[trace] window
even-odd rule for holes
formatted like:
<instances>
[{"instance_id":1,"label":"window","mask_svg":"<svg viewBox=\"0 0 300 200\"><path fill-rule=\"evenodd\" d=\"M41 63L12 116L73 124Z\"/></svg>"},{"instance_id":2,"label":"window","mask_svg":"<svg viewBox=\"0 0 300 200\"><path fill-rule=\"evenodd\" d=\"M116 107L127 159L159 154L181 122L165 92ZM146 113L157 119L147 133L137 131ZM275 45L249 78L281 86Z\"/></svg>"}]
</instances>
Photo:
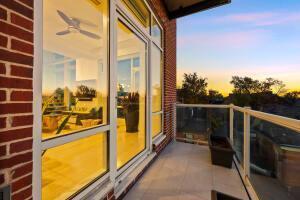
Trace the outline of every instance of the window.
<instances>
[{"instance_id":1,"label":"window","mask_svg":"<svg viewBox=\"0 0 300 200\"><path fill-rule=\"evenodd\" d=\"M159 49L154 45L153 44L152 59L152 112L158 112L162 110L162 79L161 75L162 71L162 58L160 49Z\"/></svg>"},{"instance_id":2,"label":"window","mask_svg":"<svg viewBox=\"0 0 300 200\"><path fill-rule=\"evenodd\" d=\"M42 187L34 190L41 199L70 199L81 193L82 195L93 190L94 183L107 180L111 177L117 177L130 167L132 163L141 158L150 150L150 140L146 140L151 134L155 137L162 132L163 113L162 108L162 51L159 42L153 42L154 37L160 37L162 30L155 25L151 34L151 12L144 0L126 0L116 1L117 6L112 15L118 18L117 27L113 26L114 22L109 26L109 5L113 1L105 0L77 0L75 4L73 0L43 0L43 48L41 52L43 57L42 75L42 105L38 106L42 113L41 138L39 146L42 150L41 155L35 165L41 168L41 177ZM115 55L117 66L113 66L113 73L110 74L109 61L109 27L118 33L112 42L117 44L117 48L111 48L111 55ZM150 74L148 53L150 48L153 61L153 74ZM109 102L116 98L116 112L110 112ZM117 87L114 96L110 97L109 83ZM153 122L152 133L147 128L148 120ZM127 19L123 16L124 12L133 15ZM151 76L153 77L152 86L148 84ZM111 147L109 141L116 136L116 141L111 141ZM114 155L116 150L116 157L112 156L112 161L109 155ZM153 108L149 107L153 100ZM117 132L110 133L116 128ZM110 165L116 162L116 166Z\"/></svg>"},{"instance_id":3,"label":"window","mask_svg":"<svg viewBox=\"0 0 300 200\"><path fill-rule=\"evenodd\" d=\"M151 15L149 10L143 0L122 0L122 1L126 8L128 8L128 9L142 26L146 28L150 34L150 15Z\"/></svg>"},{"instance_id":4,"label":"window","mask_svg":"<svg viewBox=\"0 0 300 200\"><path fill-rule=\"evenodd\" d=\"M90 182L94 180L108 171L107 142L107 133L99 133L99 134L62 145L62 146L55 147L44 151L42 158L42 200L66 199L81 189Z\"/></svg>"},{"instance_id":5,"label":"window","mask_svg":"<svg viewBox=\"0 0 300 200\"><path fill-rule=\"evenodd\" d=\"M146 53L147 45L140 37L135 34L135 32L122 22L118 20L117 39L118 42L117 53L118 64L117 69L117 103L118 101L117 110L117 168L119 169L140 153L146 148L146 74L146 68L147 58Z\"/></svg>"},{"instance_id":6,"label":"window","mask_svg":"<svg viewBox=\"0 0 300 200\"><path fill-rule=\"evenodd\" d=\"M93 182L108 172L108 137L109 126L103 126L108 124L108 70L108 0L77 0L75 4L73 0L43 0L43 63L42 86L42 144L47 147L42 154L42 199L49 200L70 198ZM74 139L80 134L80 139Z\"/></svg>"},{"instance_id":7,"label":"window","mask_svg":"<svg viewBox=\"0 0 300 200\"><path fill-rule=\"evenodd\" d=\"M152 74L152 136L153 138L162 132L162 66L163 68L162 61L162 53L160 49L154 44L152 46L152 66L151 70Z\"/></svg>"},{"instance_id":8,"label":"window","mask_svg":"<svg viewBox=\"0 0 300 200\"><path fill-rule=\"evenodd\" d=\"M151 34L153 38L153 39L157 44L157 45L161 46L162 44L162 31L156 19L153 16L152 21L152 23Z\"/></svg>"},{"instance_id":9,"label":"window","mask_svg":"<svg viewBox=\"0 0 300 200\"><path fill-rule=\"evenodd\" d=\"M155 137L162 132L162 114L160 113L153 113L152 116L152 138L156 138Z\"/></svg>"},{"instance_id":10,"label":"window","mask_svg":"<svg viewBox=\"0 0 300 200\"><path fill-rule=\"evenodd\" d=\"M96 126L107 124L108 92L108 61L107 57L108 47L107 1L100 1L96 5L97 0L78 0L75 5L73 0L44 0L44 21L43 32L44 36L43 51L43 85L42 89L43 101L43 123L42 138L45 139L62 135Z\"/></svg>"}]
</instances>

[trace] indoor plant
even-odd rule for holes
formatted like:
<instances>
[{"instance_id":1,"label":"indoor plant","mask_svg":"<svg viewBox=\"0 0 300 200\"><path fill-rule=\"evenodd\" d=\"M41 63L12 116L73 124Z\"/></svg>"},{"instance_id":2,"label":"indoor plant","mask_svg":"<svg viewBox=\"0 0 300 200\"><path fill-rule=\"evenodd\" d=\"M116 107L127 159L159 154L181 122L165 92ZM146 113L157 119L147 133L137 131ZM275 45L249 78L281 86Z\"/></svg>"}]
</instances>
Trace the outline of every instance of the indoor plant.
<instances>
[{"instance_id":1,"label":"indoor plant","mask_svg":"<svg viewBox=\"0 0 300 200\"><path fill-rule=\"evenodd\" d=\"M122 106L123 106L125 119L126 128L126 132L130 132L131 133L136 132L138 131L139 117L139 95L136 91L136 93L132 92L134 93L128 93L128 95L123 98L121 102Z\"/></svg>"}]
</instances>

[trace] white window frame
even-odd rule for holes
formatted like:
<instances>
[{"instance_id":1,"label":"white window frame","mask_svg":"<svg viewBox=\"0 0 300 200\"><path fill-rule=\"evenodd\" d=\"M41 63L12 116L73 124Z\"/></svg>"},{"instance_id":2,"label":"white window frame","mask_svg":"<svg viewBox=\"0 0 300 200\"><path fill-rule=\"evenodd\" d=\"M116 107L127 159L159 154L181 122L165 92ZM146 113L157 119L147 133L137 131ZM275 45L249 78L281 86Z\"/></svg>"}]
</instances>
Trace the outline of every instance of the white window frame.
<instances>
[{"instance_id":1,"label":"white window frame","mask_svg":"<svg viewBox=\"0 0 300 200\"><path fill-rule=\"evenodd\" d=\"M141 153L132 160L137 160L142 157L145 153L148 154L152 151L152 144L163 134L164 130L164 110L163 112L164 104L164 81L163 83L164 74L162 71L162 75L161 80L162 86L162 110L160 111L162 115L162 128L161 126L162 131L154 138L152 138L152 83L151 79L152 79L151 75L152 53L151 48L152 50L152 44L156 45L162 53L163 65L162 67L164 68L164 52L163 48L156 43L151 34L152 22L153 18L156 20L162 32L162 39L161 44L163 47L164 30L156 16L146 0L144 2L150 12L150 31L141 24L126 7L121 0L115 0L116 4L116 9L117 15L122 16L129 25L140 33L142 37L148 40L148 63L147 80L148 78L147 85L147 101L149 102L147 108L148 109L146 118L148 123L146 124L147 130L147 151L142 154ZM127 163L130 165L133 163ZM119 172L117 176L120 176ZM113 40L117 41L116 39Z\"/></svg>"},{"instance_id":2,"label":"white window frame","mask_svg":"<svg viewBox=\"0 0 300 200\"><path fill-rule=\"evenodd\" d=\"M152 133L152 116L155 115L161 115L162 118L161 123L161 132L158 134L153 138L152 139L153 143L154 143L159 140L164 133L164 80L164 53L163 46L164 30L160 24L159 21L154 14L153 14L151 18L151 29L152 27L152 21L155 20L156 20L157 23L161 30L161 45L160 47L156 40L151 37L152 41L151 48L151 52L154 44L155 47L153 48L157 48L160 50L161 56L162 67L161 76L161 93L162 97L161 102L161 111L156 112L152 112L152 81L151 84L151 135ZM152 67L152 65L152 58L151 56L150 63ZM153 70L151 66L149 70ZM152 71L150 73L151 74L152 76ZM152 34L152 29L151 32Z\"/></svg>"},{"instance_id":3,"label":"white window frame","mask_svg":"<svg viewBox=\"0 0 300 200\"><path fill-rule=\"evenodd\" d=\"M163 52L163 48L164 44L163 46L164 36L164 30L160 23L158 19L155 15L152 15L151 20L151 29L152 27L152 22L155 20L159 27L161 31L161 40L160 44L161 42L160 46L155 39L152 39L153 43ZM152 28L151 30L151 35L152 33Z\"/></svg>"},{"instance_id":4,"label":"white window frame","mask_svg":"<svg viewBox=\"0 0 300 200\"><path fill-rule=\"evenodd\" d=\"M152 136L152 122L151 67L151 47L154 43L161 51L162 55L162 59L164 59L164 51L163 46L164 30L147 1L143 0L150 11L150 31L141 25L124 6L120 0L109 0L109 45L108 43L109 59L108 63L109 71L109 105L108 107L109 119L106 125L95 127L85 130L79 130L75 133L73 133L59 137L42 141L41 130L42 132L42 110L41 112L42 100L43 44L43 0L38 1L34 1L34 50L33 85L33 113L34 117L33 130L33 192L33 199L41 200L42 192L42 168L42 159L41 155L43 150L51 148L94 135L104 132L108 136L109 160L108 172L96 181L92 183L82 191L75 196L74 199L80 199L105 182L110 181L112 186L116 186L124 177L130 171L132 171L136 164L137 164L151 153L153 141ZM120 16L139 34L146 39L147 45L146 88L147 92L146 123L146 132L147 136L145 150L135 157L132 160L119 170L117 170L117 140L116 119L117 113L115 108L116 102L115 98L117 85L116 81L117 73L116 69L117 63L117 39L117 22ZM162 38L160 47L151 36L152 21L155 18L162 31ZM158 112L162 114L162 133L157 136L163 133L164 124L163 121L164 117L163 112L164 95L163 68L162 71L162 111ZM162 67L164 68L164 63Z\"/></svg>"},{"instance_id":5,"label":"white window frame","mask_svg":"<svg viewBox=\"0 0 300 200\"><path fill-rule=\"evenodd\" d=\"M161 54L161 60L162 64L161 75L161 110L156 112L152 112L152 80L151 83L151 138L152 136L152 116L159 115L161 115L161 132L156 135L156 136L152 138L153 142L153 143L157 141L163 135L164 131L163 126L164 128L164 80L164 71L163 73L164 65L164 57L163 50L153 41L151 48L151 52L155 47L156 49L157 47ZM152 58L153 60L152 56L151 59L150 63L152 64ZM152 66L151 68L151 76L152 74Z\"/></svg>"},{"instance_id":6,"label":"white window frame","mask_svg":"<svg viewBox=\"0 0 300 200\"><path fill-rule=\"evenodd\" d=\"M110 126L108 121L107 124L76 131L69 134L64 135L54 138L47 139L43 140L41 135L42 129L42 91L43 57L43 1L34 1L34 11L35 15L34 20L34 49L35 47L34 56L33 85L33 97L34 95L33 106L34 121L33 128L33 195L34 199L41 199L42 195L42 151L59 146L91 136L99 134L107 134L107 138L110 138ZM100 173L98 179L93 182L93 180L79 193L73 198L75 199L79 196L83 194L87 193L93 189L97 185L101 182L108 179L109 175L110 165L108 167L108 172L102 175ZM108 160L110 155L107 154ZM106 141L109 142L110 140Z\"/></svg>"},{"instance_id":7,"label":"white window frame","mask_svg":"<svg viewBox=\"0 0 300 200\"><path fill-rule=\"evenodd\" d=\"M129 21L126 17L121 14L119 9L117 7L117 15L116 22L120 21L120 22L124 24L140 39L146 44L146 56L145 60L146 62L145 69L146 75L145 73L146 81L146 102L145 125L145 135L146 133L145 142L145 149L140 152L131 159L124 165L119 169L117 169L117 174L116 172L117 179L117 183L118 183L123 179L121 175L127 171L127 169L135 163L141 158L146 155L150 151L149 146L149 140L147 136L149 134L148 127L148 115L149 111L148 100L148 84L147 84L149 76L148 75L148 65L149 61L148 54L149 44L147 38L145 38L143 34L140 33L138 29L137 30L133 23ZM112 82L116 82L115 85L117 84L117 79L115 76L113 80L112 78ZM117 120L117 114L116 112L113 118ZM112 125L113 126L117 126L117 123ZM116 96L117 92L116 90L114 96ZM115 29L117 30L118 28L116 25ZM118 68L116 64L114 68ZM115 38L115 41L117 41L117 38ZM117 73L117 69L113 69L116 71ZM117 102L115 102L114 106L115 104L116 106ZM117 49L117 43L116 45L115 43L116 47ZM116 59L117 61L118 63L118 59ZM116 57L114 58L117 58L117 54ZM115 110L117 110L116 107ZM115 100L116 101L116 97Z\"/></svg>"}]
</instances>

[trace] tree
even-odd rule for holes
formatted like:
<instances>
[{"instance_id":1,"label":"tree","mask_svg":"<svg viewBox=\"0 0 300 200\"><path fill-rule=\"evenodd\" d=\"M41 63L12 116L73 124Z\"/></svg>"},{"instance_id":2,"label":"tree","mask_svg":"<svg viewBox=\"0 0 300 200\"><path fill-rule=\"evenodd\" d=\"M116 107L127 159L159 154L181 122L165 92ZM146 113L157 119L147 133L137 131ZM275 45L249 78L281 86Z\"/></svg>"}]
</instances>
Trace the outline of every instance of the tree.
<instances>
[{"instance_id":1,"label":"tree","mask_svg":"<svg viewBox=\"0 0 300 200\"><path fill-rule=\"evenodd\" d=\"M285 86L286 86L282 81L275 79L271 78L267 78L266 80L259 83L260 87L259 86L259 91L257 92L273 92L278 95L285 92Z\"/></svg>"},{"instance_id":2,"label":"tree","mask_svg":"<svg viewBox=\"0 0 300 200\"><path fill-rule=\"evenodd\" d=\"M282 94L285 90L285 85L282 81L272 78L268 78L262 81L256 80L249 77L245 77L233 76L230 83L234 86L233 93L233 103L240 106L250 106L255 109L259 109L262 105L270 103L279 102L279 94Z\"/></svg>"},{"instance_id":3,"label":"tree","mask_svg":"<svg viewBox=\"0 0 300 200\"><path fill-rule=\"evenodd\" d=\"M279 94L284 92L285 90L285 85L282 81L272 78L268 78L263 81L255 80L249 77L245 77L233 76L231 82L229 83L233 84L234 88L233 93L240 94L244 94L263 93L272 93Z\"/></svg>"},{"instance_id":4,"label":"tree","mask_svg":"<svg viewBox=\"0 0 300 200\"><path fill-rule=\"evenodd\" d=\"M60 88L56 88L56 90L54 92L54 103L59 103L59 104L63 102L64 100L64 89Z\"/></svg>"},{"instance_id":5,"label":"tree","mask_svg":"<svg viewBox=\"0 0 300 200\"><path fill-rule=\"evenodd\" d=\"M286 93L283 97L284 102L288 104L288 105L292 105L296 103L300 96L300 91L294 91Z\"/></svg>"},{"instance_id":6,"label":"tree","mask_svg":"<svg viewBox=\"0 0 300 200\"><path fill-rule=\"evenodd\" d=\"M208 99L209 103L222 103L224 102L224 98L222 94L216 90L209 90L208 95Z\"/></svg>"},{"instance_id":7,"label":"tree","mask_svg":"<svg viewBox=\"0 0 300 200\"><path fill-rule=\"evenodd\" d=\"M233 92L235 94L251 94L257 92L257 91L260 86L260 84L258 80L253 80L253 79L249 77L245 77L233 76L231 82L229 82L233 85L234 89Z\"/></svg>"},{"instance_id":8,"label":"tree","mask_svg":"<svg viewBox=\"0 0 300 200\"><path fill-rule=\"evenodd\" d=\"M58 96L62 96L63 98L64 94L64 89L60 88L56 88L56 90L54 92L55 95Z\"/></svg>"},{"instance_id":9,"label":"tree","mask_svg":"<svg viewBox=\"0 0 300 200\"><path fill-rule=\"evenodd\" d=\"M207 80L206 78L198 77L197 73L193 73L187 74L185 72L184 77L182 84L182 88L178 90L178 95L179 101L182 101L183 103L194 104L199 103L206 102L207 90L207 84L208 86Z\"/></svg>"}]
</instances>

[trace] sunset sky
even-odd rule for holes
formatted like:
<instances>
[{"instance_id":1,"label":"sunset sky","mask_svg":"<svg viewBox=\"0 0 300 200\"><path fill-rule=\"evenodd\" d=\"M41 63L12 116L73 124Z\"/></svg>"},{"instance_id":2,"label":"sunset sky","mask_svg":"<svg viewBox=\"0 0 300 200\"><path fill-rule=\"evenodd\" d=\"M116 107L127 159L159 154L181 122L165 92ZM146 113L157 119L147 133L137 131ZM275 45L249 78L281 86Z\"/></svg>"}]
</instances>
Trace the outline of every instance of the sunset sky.
<instances>
[{"instance_id":1,"label":"sunset sky","mask_svg":"<svg viewBox=\"0 0 300 200\"><path fill-rule=\"evenodd\" d=\"M226 95L231 91L230 81L232 76L236 75L241 76L249 76L260 80L270 77L280 79L286 83L287 89L294 90L300 90L300 0L232 0L231 4L202 12L189 16L181 18L177 21L177 43L178 47L177 58L177 85L181 85L183 73L197 72L202 77L208 78L209 89L216 89Z\"/></svg>"}]
</instances>

